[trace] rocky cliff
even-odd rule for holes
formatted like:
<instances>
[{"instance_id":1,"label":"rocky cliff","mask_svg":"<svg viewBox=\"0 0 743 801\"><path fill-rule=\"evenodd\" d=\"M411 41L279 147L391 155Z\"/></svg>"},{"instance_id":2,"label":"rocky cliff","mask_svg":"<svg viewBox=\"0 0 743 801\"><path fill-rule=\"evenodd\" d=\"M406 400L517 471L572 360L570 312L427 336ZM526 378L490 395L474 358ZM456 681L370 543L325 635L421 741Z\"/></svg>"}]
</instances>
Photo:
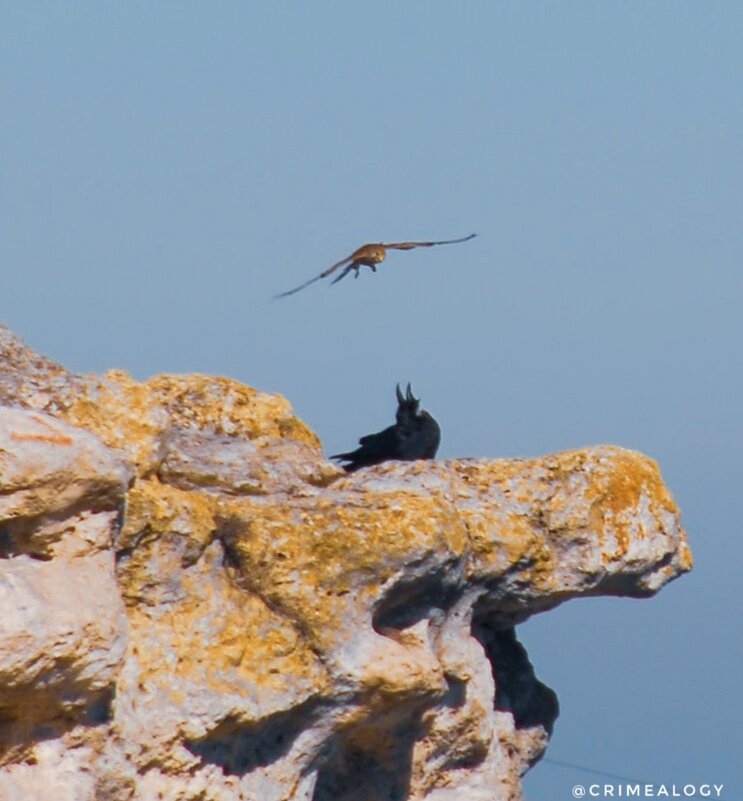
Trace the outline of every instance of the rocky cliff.
<instances>
[{"instance_id":1,"label":"rocky cliff","mask_svg":"<svg viewBox=\"0 0 743 801\"><path fill-rule=\"evenodd\" d=\"M529 459L390 463L348 476L323 458L318 440L280 396L262 393L223 377L162 375L141 383L116 370L101 377L74 375L31 350L0 326L0 799L10 801L227 801L332 801L520 799L519 778L543 753L558 709L556 696L536 676L513 627L533 614L582 595L650 596L692 564L676 507L653 462L637 452L605 446Z\"/></svg>"}]
</instances>

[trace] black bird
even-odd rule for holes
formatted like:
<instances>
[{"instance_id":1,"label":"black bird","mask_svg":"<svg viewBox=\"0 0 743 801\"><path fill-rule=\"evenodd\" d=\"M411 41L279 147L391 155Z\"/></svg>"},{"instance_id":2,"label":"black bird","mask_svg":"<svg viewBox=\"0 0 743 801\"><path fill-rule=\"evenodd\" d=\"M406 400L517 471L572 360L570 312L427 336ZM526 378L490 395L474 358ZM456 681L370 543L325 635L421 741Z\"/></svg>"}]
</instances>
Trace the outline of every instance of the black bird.
<instances>
[{"instance_id":1,"label":"black bird","mask_svg":"<svg viewBox=\"0 0 743 801\"><path fill-rule=\"evenodd\" d=\"M333 455L331 458L347 463L342 466L348 472L352 472L361 468L382 463L389 460L412 460L434 458L440 442L440 428L435 419L425 410L419 410L420 399L414 398L409 382L404 397L398 384L396 388L398 407L396 414L396 424L376 433L361 437L359 441L361 447L352 452Z\"/></svg>"}]
</instances>

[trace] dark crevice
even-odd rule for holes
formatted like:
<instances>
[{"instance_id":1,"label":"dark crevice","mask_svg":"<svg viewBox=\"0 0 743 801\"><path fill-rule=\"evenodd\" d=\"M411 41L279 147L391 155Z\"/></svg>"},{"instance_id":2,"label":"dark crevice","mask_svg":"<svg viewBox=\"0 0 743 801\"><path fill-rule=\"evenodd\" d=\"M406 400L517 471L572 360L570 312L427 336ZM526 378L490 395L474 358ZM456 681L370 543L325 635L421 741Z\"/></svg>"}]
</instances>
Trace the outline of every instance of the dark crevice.
<instances>
[{"instance_id":1,"label":"dark crevice","mask_svg":"<svg viewBox=\"0 0 743 801\"><path fill-rule=\"evenodd\" d=\"M217 529L215 533L215 538L221 543L223 552L223 564L228 568L239 573L241 569L241 561L237 543L246 523L238 518L230 517L220 517L216 519Z\"/></svg>"},{"instance_id":2,"label":"dark crevice","mask_svg":"<svg viewBox=\"0 0 743 801\"><path fill-rule=\"evenodd\" d=\"M9 558L13 552L13 539L7 525L0 525L0 558Z\"/></svg>"},{"instance_id":3,"label":"dark crevice","mask_svg":"<svg viewBox=\"0 0 743 801\"><path fill-rule=\"evenodd\" d=\"M435 609L447 611L460 598L460 589L456 565L451 564L442 566L423 575L403 579L394 584L377 603L371 621L376 632L384 634L385 629L401 630L408 628L429 617Z\"/></svg>"},{"instance_id":4,"label":"dark crevice","mask_svg":"<svg viewBox=\"0 0 743 801\"><path fill-rule=\"evenodd\" d=\"M326 746L317 762L317 777L312 801L405 801L409 796L414 744L423 732L419 713L413 713L408 709L394 711L385 719L384 715L371 721L356 724L337 733Z\"/></svg>"},{"instance_id":5,"label":"dark crevice","mask_svg":"<svg viewBox=\"0 0 743 801\"><path fill-rule=\"evenodd\" d=\"M5 520L0 526L0 559L23 555L42 561L50 561L53 557L53 549L66 535L76 527L77 520L86 514L92 515L114 511L115 507L110 495L104 492L97 495L87 496L57 510L47 511L37 515L22 516ZM54 530L54 533L46 533L45 529Z\"/></svg>"},{"instance_id":6,"label":"dark crevice","mask_svg":"<svg viewBox=\"0 0 743 801\"><path fill-rule=\"evenodd\" d=\"M514 627L500 628L480 612L476 606L473 617L472 634L481 644L491 665L495 688L494 709L512 713L516 728L527 728L540 725L550 735L560 711L556 692L538 680L524 647L518 641Z\"/></svg>"},{"instance_id":7,"label":"dark crevice","mask_svg":"<svg viewBox=\"0 0 743 801\"><path fill-rule=\"evenodd\" d=\"M34 539L34 535L41 524L40 519L19 519L7 521L0 527L0 559L7 559L23 555L41 561L49 561L53 558L50 549L51 545L56 543L62 537L56 536L47 540L43 538Z\"/></svg>"},{"instance_id":8,"label":"dark crevice","mask_svg":"<svg viewBox=\"0 0 743 801\"><path fill-rule=\"evenodd\" d=\"M114 540L115 550L115 560L117 564L124 563L133 556L135 552L152 540L152 535L148 526L145 526L135 534L130 534L128 538L128 544L124 546L120 545L119 541L118 532Z\"/></svg>"},{"instance_id":9,"label":"dark crevice","mask_svg":"<svg viewBox=\"0 0 743 801\"><path fill-rule=\"evenodd\" d=\"M441 701L441 705L452 708L459 708L465 703L466 699L467 682L459 677L446 673L445 680L447 684L447 690Z\"/></svg>"},{"instance_id":10,"label":"dark crevice","mask_svg":"<svg viewBox=\"0 0 743 801\"><path fill-rule=\"evenodd\" d=\"M326 704L313 698L291 709L275 713L253 723L247 724L229 716L202 738L186 741L186 747L205 762L217 765L227 774L240 775L270 764L287 754L297 736L304 730L312 727Z\"/></svg>"},{"instance_id":11,"label":"dark crevice","mask_svg":"<svg viewBox=\"0 0 743 801\"><path fill-rule=\"evenodd\" d=\"M245 583L245 561L240 551L240 542L245 537L248 526L247 522L239 517L231 515L220 515L215 518L216 528L213 536L222 546L224 566L229 569L233 581L239 586L250 591L254 591L253 587Z\"/></svg>"},{"instance_id":12,"label":"dark crevice","mask_svg":"<svg viewBox=\"0 0 743 801\"><path fill-rule=\"evenodd\" d=\"M112 707L115 696L115 688L110 687L104 689L84 703L63 711L59 709L53 712L54 704L60 699L50 698L45 706L42 702L30 709L4 707L4 700L0 698L0 757L4 760L12 761L10 755L20 759L22 754L33 748L37 743L53 739L57 739L81 725L88 726L97 726L109 723L112 717Z\"/></svg>"},{"instance_id":13,"label":"dark crevice","mask_svg":"<svg viewBox=\"0 0 743 801\"><path fill-rule=\"evenodd\" d=\"M128 562L133 558L148 558L147 552L164 546L177 554L181 567L185 570L195 565L200 559L212 540L208 538L204 541L198 540L188 534L175 531L160 532L151 528L148 523L143 528L135 534L130 534L126 545L117 547L115 558L118 570L125 570Z\"/></svg>"},{"instance_id":14,"label":"dark crevice","mask_svg":"<svg viewBox=\"0 0 743 801\"><path fill-rule=\"evenodd\" d=\"M102 692L99 696L88 704L84 713L83 722L88 725L99 725L109 722L112 718L112 707L115 696L115 688L108 688Z\"/></svg>"},{"instance_id":15,"label":"dark crevice","mask_svg":"<svg viewBox=\"0 0 743 801\"><path fill-rule=\"evenodd\" d=\"M113 525L112 532L113 534L112 539L115 561L118 562L121 557L120 555L119 542L121 533L125 520L125 514L126 504L124 500L118 507L116 518ZM134 478L130 482L129 486L133 486L134 482Z\"/></svg>"}]
</instances>

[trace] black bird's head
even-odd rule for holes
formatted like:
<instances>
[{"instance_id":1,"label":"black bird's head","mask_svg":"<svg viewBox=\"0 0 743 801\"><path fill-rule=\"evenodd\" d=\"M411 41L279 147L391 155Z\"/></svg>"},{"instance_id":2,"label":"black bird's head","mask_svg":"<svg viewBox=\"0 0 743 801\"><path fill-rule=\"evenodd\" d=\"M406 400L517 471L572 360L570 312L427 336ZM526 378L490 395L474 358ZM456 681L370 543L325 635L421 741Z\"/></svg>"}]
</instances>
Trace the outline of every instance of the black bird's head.
<instances>
[{"instance_id":1,"label":"black bird's head","mask_svg":"<svg viewBox=\"0 0 743 801\"><path fill-rule=\"evenodd\" d=\"M396 413L396 417L398 424L404 421L410 420L420 416L419 407L420 399L413 397L410 383L408 383L405 396L401 391L399 384L396 387L396 394L398 402L398 408Z\"/></svg>"},{"instance_id":2,"label":"black bird's head","mask_svg":"<svg viewBox=\"0 0 743 801\"><path fill-rule=\"evenodd\" d=\"M405 395L403 395L398 384L396 388L398 407L396 415L397 458L404 459L411 459L434 458L440 442L440 429L436 420L426 411L419 408L420 400L412 394L410 383L408 383Z\"/></svg>"}]
</instances>

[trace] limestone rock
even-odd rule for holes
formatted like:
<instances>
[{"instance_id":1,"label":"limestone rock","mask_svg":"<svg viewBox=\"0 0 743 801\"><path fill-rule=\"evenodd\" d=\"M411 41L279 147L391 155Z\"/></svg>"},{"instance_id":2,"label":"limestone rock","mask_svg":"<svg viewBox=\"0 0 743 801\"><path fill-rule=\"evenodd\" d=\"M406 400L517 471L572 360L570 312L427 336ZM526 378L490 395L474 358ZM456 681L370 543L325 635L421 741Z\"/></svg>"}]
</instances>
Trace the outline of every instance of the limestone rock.
<instances>
[{"instance_id":1,"label":"limestone rock","mask_svg":"<svg viewBox=\"0 0 743 801\"><path fill-rule=\"evenodd\" d=\"M117 371L101 377L74 375L31 351L6 328L0 329L0 477L0 594L5 612L0 628L0 800L83 801L287 801L520 799L519 776L543 754L558 710L556 695L538 681L513 626L572 597L600 595L650 596L692 565L677 509L653 462L637 452L605 446L556 454L539 459L390 463L347 475L322 458L319 441L282 399L219 377L162 375L140 383Z\"/></svg>"},{"instance_id":2,"label":"limestone rock","mask_svg":"<svg viewBox=\"0 0 743 801\"><path fill-rule=\"evenodd\" d=\"M78 724L99 722L107 718L126 647L126 616L114 568L111 531L117 519L129 477L122 463L93 435L41 413L0 407L0 606L0 728L0 760L27 755L33 741L50 732L63 732Z\"/></svg>"}]
</instances>

